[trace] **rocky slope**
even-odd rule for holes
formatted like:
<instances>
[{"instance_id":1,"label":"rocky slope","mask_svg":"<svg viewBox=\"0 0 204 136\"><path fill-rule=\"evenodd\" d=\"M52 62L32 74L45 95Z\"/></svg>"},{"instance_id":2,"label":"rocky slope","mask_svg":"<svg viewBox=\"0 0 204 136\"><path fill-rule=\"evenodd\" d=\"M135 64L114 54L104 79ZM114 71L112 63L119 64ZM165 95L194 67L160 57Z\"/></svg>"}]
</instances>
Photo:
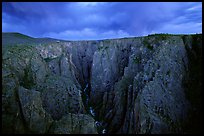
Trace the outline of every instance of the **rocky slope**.
<instances>
[{"instance_id":1,"label":"rocky slope","mask_svg":"<svg viewBox=\"0 0 204 136\"><path fill-rule=\"evenodd\" d=\"M118 39L94 41L55 41L43 44L35 42L33 46L22 44L8 47L3 50L2 67L2 129L4 133L111 133L127 133L131 134L146 133L192 133L201 132L202 128L202 110L201 93L202 82L201 78L202 70L201 66L202 62L202 35L176 35L158 34L144 37ZM188 127L193 122L195 123L194 127ZM197 115L197 118L192 118Z\"/></svg>"}]
</instances>

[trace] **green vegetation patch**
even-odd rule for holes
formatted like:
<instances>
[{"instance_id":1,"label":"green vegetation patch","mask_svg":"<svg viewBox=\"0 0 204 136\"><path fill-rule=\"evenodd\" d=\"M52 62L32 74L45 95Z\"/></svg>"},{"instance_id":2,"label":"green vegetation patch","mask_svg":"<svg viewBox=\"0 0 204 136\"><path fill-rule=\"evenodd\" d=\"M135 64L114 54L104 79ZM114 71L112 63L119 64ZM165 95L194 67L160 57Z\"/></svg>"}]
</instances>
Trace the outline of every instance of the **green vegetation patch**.
<instances>
[{"instance_id":1,"label":"green vegetation patch","mask_svg":"<svg viewBox=\"0 0 204 136\"><path fill-rule=\"evenodd\" d=\"M151 44L153 43L158 44L162 41L168 40L167 39L171 36L176 36L174 35L165 33L161 33L159 34L153 34L149 35L146 37L144 37L143 43L149 50L153 50L153 46Z\"/></svg>"},{"instance_id":2,"label":"green vegetation patch","mask_svg":"<svg viewBox=\"0 0 204 136\"><path fill-rule=\"evenodd\" d=\"M22 86L28 89L30 89L35 85L34 80L32 76L32 72L30 68L26 68L25 70L24 68L24 72L25 74L23 78L21 84L20 82L21 86Z\"/></svg>"},{"instance_id":3,"label":"green vegetation patch","mask_svg":"<svg viewBox=\"0 0 204 136\"><path fill-rule=\"evenodd\" d=\"M147 36L149 37L153 37L153 36L158 40L165 40L170 36L174 36L176 35L165 33L160 33L156 34L152 34Z\"/></svg>"},{"instance_id":4,"label":"green vegetation patch","mask_svg":"<svg viewBox=\"0 0 204 136\"><path fill-rule=\"evenodd\" d=\"M18 33L13 33L13 35L19 38L28 39L33 39L33 38L26 35L25 35Z\"/></svg>"},{"instance_id":5,"label":"green vegetation patch","mask_svg":"<svg viewBox=\"0 0 204 136\"><path fill-rule=\"evenodd\" d=\"M106 50L110 47L106 46L101 46L97 48L99 49L97 50L102 51Z\"/></svg>"},{"instance_id":6,"label":"green vegetation patch","mask_svg":"<svg viewBox=\"0 0 204 136\"><path fill-rule=\"evenodd\" d=\"M168 70L166 74L169 76L170 74L170 70Z\"/></svg>"},{"instance_id":7,"label":"green vegetation patch","mask_svg":"<svg viewBox=\"0 0 204 136\"><path fill-rule=\"evenodd\" d=\"M153 50L153 47L150 43L148 39L149 38L145 38L143 41L143 43L147 49L148 48L149 50Z\"/></svg>"},{"instance_id":8,"label":"green vegetation patch","mask_svg":"<svg viewBox=\"0 0 204 136\"><path fill-rule=\"evenodd\" d=\"M45 58L43 59L47 62L49 62L55 59L59 58L60 57L53 58L47 57L49 58Z\"/></svg>"},{"instance_id":9,"label":"green vegetation patch","mask_svg":"<svg viewBox=\"0 0 204 136\"><path fill-rule=\"evenodd\" d=\"M109 40L105 40L104 43L106 44L110 44L111 41Z\"/></svg>"},{"instance_id":10,"label":"green vegetation patch","mask_svg":"<svg viewBox=\"0 0 204 136\"><path fill-rule=\"evenodd\" d=\"M133 57L133 62L137 64L140 63L141 63L141 58L136 56Z\"/></svg>"},{"instance_id":11,"label":"green vegetation patch","mask_svg":"<svg viewBox=\"0 0 204 136\"><path fill-rule=\"evenodd\" d=\"M153 45L152 47L149 43L146 47L150 50L153 50Z\"/></svg>"},{"instance_id":12,"label":"green vegetation patch","mask_svg":"<svg viewBox=\"0 0 204 136\"><path fill-rule=\"evenodd\" d=\"M154 34L148 35L149 39L150 37L154 37L154 38L152 42L156 43L157 44L162 41L164 41L168 39L168 38L172 36L176 36L176 35L164 33L160 33L162 34Z\"/></svg>"},{"instance_id":13,"label":"green vegetation patch","mask_svg":"<svg viewBox=\"0 0 204 136\"><path fill-rule=\"evenodd\" d=\"M6 58L7 58L7 56L11 58L15 58L16 57L21 59L30 58L33 54L35 51L33 50L35 50L32 46L28 46L23 44L19 44L14 46L9 46L5 47L2 53L3 53L3 59Z\"/></svg>"}]
</instances>

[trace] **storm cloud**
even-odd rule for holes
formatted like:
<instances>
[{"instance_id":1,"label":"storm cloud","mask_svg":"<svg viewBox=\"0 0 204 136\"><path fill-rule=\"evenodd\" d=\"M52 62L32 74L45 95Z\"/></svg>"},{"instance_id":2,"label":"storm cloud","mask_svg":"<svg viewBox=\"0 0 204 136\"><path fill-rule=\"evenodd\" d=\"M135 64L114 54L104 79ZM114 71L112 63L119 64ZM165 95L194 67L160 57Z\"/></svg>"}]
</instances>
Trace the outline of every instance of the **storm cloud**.
<instances>
[{"instance_id":1,"label":"storm cloud","mask_svg":"<svg viewBox=\"0 0 204 136\"><path fill-rule=\"evenodd\" d=\"M141 36L156 33L188 34L197 33L202 33L202 2L58 2L60 3L52 2L2 2L2 32L18 32L35 37L49 37L70 40L90 40L99 39L116 38L136 36Z\"/></svg>"}]
</instances>

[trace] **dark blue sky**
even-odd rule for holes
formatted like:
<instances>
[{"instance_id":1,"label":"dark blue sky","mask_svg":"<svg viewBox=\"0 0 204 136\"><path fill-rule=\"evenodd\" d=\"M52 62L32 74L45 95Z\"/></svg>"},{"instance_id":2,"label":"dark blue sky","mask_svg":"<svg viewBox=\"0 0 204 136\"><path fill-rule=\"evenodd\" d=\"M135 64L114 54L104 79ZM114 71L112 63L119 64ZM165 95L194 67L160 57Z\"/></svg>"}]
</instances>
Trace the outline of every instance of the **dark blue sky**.
<instances>
[{"instance_id":1,"label":"dark blue sky","mask_svg":"<svg viewBox=\"0 0 204 136\"><path fill-rule=\"evenodd\" d=\"M195 33L202 33L202 2L61 2L57 3L51 2L4 2L2 5L2 32L19 32L34 37L49 37L70 40L87 40L96 39L115 38L137 36L141 36L156 33L188 34Z\"/></svg>"}]
</instances>

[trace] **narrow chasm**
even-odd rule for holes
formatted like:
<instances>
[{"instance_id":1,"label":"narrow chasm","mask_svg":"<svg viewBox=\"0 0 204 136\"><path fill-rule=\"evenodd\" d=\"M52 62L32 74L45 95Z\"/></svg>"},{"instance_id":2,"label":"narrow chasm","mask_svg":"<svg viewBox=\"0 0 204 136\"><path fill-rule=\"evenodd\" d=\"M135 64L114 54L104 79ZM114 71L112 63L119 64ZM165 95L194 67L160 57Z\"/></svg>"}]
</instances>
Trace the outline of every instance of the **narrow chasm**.
<instances>
[{"instance_id":1,"label":"narrow chasm","mask_svg":"<svg viewBox=\"0 0 204 136\"><path fill-rule=\"evenodd\" d=\"M203 129L203 107L202 98L203 94L202 89L202 35L195 35L189 36L185 35L182 37L187 52L187 56L189 61L187 74L185 79L184 82L185 94L191 105L188 116L189 119L185 122L184 127L184 131L187 133L193 133L198 132L196 133L201 133Z\"/></svg>"},{"instance_id":2,"label":"narrow chasm","mask_svg":"<svg viewBox=\"0 0 204 136\"><path fill-rule=\"evenodd\" d=\"M82 99L85 109L85 111L95 119L95 125L97 126L97 130L99 134L104 134L106 133L106 129L104 127L102 121L103 123L103 121L98 120L98 118L96 114L94 109L93 108L93 107L90 101L90 97L91 85L90 83L86 83L86 86L82 88Z\"/></svg>"},{"instance_id":3,"label":"narrow chasm","mask_svg":"<svg viewBox=\"0 0 204 136\"><path fill-rule=\"evenodd\" d=\"M80 63L80 65L75 65L78 66L78 70L81 72L77 71L82 74L78 79L77 77L77 79L81 86L81 94L82 100L85 110L86 114L88 114L92 117L94 118L96 127L99 134L104 134L106 133L106 129L104 128L103 121L99 120L99 118L96 113L95 109L94 109L92 104L90 100L91 86L91 77L93 58L94 52L95 52L97 48L96 47L96 43L94 42L89 42L91 43L86 43L82 46L84 46L87 48L84 50L80 50L80 48L77 52L78 60Z\"/></svg>"}]
</instances>

